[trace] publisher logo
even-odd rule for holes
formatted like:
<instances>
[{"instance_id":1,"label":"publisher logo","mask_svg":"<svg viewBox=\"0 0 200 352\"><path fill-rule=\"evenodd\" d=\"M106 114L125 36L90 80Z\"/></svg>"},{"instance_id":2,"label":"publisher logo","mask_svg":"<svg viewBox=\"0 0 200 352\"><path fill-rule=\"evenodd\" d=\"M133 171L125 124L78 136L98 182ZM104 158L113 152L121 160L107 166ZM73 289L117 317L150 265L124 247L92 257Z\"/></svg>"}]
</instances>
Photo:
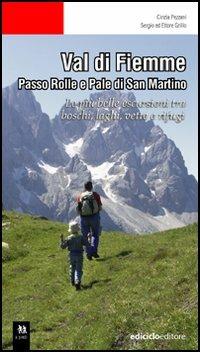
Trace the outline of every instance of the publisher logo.
<instances>
[{"instance_id":1,"label":"publisher logo","mask_svg":"<svg viewBox=\"0 0 200 352\"><path fill-rule=\"evenodd\" d=\"M13 351L18 351L23 352L30 351L30 322L24 321L16 321L18 322L13 322Z\"/></svg>"},{"instance_id":2,"label":"publisher logo","mask_svg":"<svg viewBox=\"0 0 200 352\"><path fill-rule=\"evenodd\" d=\"M173 333L159 334L154 332L152 333L138 333L134 335L130 335L130 339L133 340L155 340L153 339L160 340L178 340L182 339L182 340L186 339L186 336L183 334L171 334Z\"/></svg>"}]
</instances>

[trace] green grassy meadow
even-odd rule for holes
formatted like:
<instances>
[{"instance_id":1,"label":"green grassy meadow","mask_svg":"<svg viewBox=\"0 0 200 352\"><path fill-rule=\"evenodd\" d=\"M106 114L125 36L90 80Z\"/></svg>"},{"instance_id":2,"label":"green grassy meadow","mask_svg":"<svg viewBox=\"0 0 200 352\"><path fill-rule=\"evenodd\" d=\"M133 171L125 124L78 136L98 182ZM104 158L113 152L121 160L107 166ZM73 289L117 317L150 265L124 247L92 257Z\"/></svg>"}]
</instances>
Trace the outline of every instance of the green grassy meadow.
<instances>
[{"instance_id":1,"label":"green grassy meadow","mask_svg":"<svg viewBox=\"0 0 200 352\"><path fill-rule=\"evenodd\" d=\"M193 224L186 227L148 235L131 235L114 232L103 232L100 241L100 259L90 261L84 259L83 289L77 292L68 282L68 268L67 251L59 248L59 237L61 233L67 234L67 225L62 223L39 219L33 216L12 212L3 212L3 221L10 222L10 226L3 230L3 241L8 242L11 250L3 250L3 350L12 350L12 321L30 321L31 329L31 350L170 350L197 350L197 225ZM130 336L138 333L149 334L154 333L159 334L185 334L185 339L132 340Z\"/></svg>"}]
</instances>

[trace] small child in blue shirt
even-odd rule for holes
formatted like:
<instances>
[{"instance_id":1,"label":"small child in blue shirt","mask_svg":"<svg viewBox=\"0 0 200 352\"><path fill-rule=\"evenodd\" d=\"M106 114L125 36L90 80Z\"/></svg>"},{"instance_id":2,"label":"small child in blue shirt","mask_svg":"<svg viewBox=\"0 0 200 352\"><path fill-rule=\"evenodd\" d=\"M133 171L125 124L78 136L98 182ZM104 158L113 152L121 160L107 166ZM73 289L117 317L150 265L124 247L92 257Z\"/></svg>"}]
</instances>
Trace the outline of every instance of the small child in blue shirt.
<instances>
[{"instance_id":1,"label":"small child in blue shirt","mask_svg":"<svg viewBox=\"0 0 200 352\"><path fill-rule=\"evenodd\" d=\"M70 281L72 285L76 287L76 291L81 289L81 281L83 273L83 258L84 246L89 247L91 246L87 240L88 239L83 238L82 234L80 234L80 229L79 224L75 221L73 221L69 223L69 228L68 232L71 234L64 241L63 235L60 236L61 242L60 241L60 246L63 250L67 248L69 252L70 270Z\"/></svg>"}]
</instances>

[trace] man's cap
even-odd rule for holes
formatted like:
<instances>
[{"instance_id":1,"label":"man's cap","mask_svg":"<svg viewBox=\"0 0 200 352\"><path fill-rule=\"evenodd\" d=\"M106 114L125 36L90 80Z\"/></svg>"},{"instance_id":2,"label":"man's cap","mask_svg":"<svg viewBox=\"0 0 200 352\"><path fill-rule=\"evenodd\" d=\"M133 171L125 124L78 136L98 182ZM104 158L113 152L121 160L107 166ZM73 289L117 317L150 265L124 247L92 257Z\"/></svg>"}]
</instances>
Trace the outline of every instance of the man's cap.
<instances>
[{"instance_id":1,"label":"man's cap","mask_svg":"<svg viewBox=\"0 0 200 352\"><path fill-rule=\"evenodd\" d=\"M93 185L91 181L88 181L84 184L84 188L87 190L91 190L93 187Z\"/></svg>"}]
</instances>

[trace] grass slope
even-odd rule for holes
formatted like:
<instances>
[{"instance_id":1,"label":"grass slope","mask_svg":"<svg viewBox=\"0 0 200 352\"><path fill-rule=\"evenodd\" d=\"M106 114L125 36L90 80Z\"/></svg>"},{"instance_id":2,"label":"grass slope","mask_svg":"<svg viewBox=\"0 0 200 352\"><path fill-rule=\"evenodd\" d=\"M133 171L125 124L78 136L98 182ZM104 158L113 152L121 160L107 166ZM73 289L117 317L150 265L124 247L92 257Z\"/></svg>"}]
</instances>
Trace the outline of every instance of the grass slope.
<instances>
[{"instance_id":1,"label":"grass slope","mask_svg":"<svg viewBox=\"0 0 200 352\"><path fill-rule=\"evenodd\" d=\"M81 350L85 349L120 350L135 350L197 349L197 290L196 286L197 276L197 268L196 264L197 252L196 238L197 228L195 224L183 228L150 235L132 236L126 234L110 232L101 235L100 252L101 258L92 262L84 261L83 291L77 292L68 284L68 268L66 264L66 251L59 248L59 233L66 233L66 225L12 212L3 212L3 220L12 222L10 228L4 231L2 239L10 244L10 252L3 252L3 349L12 349L12 322L18 320L27 320L31 322L31 349L36 350ZM129 335L140 333L154 333L162 334L186 334L185 340L131 340Z\"/></svg>"}]
</instances>

